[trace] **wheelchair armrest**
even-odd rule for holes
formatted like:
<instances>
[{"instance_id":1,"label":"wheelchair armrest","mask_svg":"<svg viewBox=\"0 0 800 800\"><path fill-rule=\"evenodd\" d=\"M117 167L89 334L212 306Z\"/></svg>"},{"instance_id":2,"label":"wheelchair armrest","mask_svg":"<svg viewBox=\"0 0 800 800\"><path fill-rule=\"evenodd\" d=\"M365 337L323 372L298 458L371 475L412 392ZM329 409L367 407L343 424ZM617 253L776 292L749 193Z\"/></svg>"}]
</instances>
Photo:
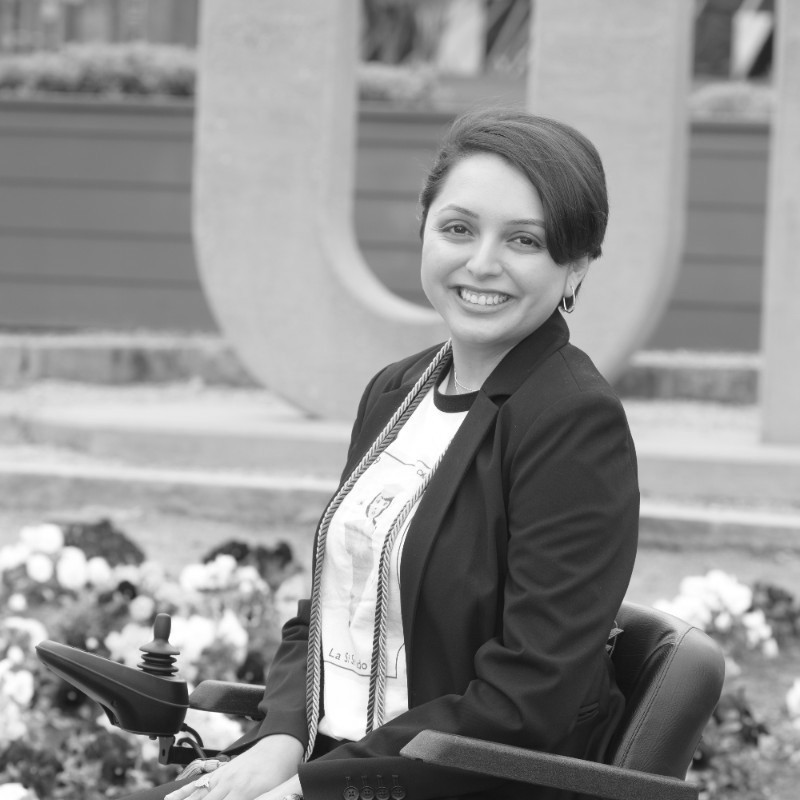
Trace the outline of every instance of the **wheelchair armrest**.
<instances>
[{"instance_id":1,"label":"wheelchair armrest","mask_svg":"<svg viewBox=\"0 0 800 800\"><path fill-rule=\"evenodd\" d=\"M644 796L650 800L697 800L699 792L696 787L676 778L661 776L558 755L549 754L457 735L424 729L399 751L402 756L432 764L475 772L499 778L578 792L614 800L640 800Z\"/></svg>"},{"instance_id":2,"label":"wheelchair armrest","mask_svg":"<svg viewBox=\"0 0 800 800\"><path fill-rule=\"evenodd\" d=\"M225 714L235 716L247 717L254 720L262 720L265 715L258 707L264 695L265 687L256 685L215 680L204 680L189 695L189 707L194 709Z\"/></svg>"}]
</instances>

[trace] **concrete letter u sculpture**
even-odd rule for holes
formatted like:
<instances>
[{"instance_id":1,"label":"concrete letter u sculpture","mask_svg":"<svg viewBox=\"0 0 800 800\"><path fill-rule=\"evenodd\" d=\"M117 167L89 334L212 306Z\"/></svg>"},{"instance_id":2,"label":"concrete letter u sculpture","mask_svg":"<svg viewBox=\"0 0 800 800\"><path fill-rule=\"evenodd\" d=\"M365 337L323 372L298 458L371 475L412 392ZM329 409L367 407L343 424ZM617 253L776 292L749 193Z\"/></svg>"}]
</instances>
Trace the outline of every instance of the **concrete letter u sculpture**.
<instances>
[{"instance_id":1,"label":"concrete letter u sculpture","mask_svg":"<svg viewBox=\"0 0 800 800\"><path fill-rule=\"evenodd\" d=\"M248 369L265 385L311 413L334 419L351 419L364 382L383 364L447 337L435 312L404 301L385 289L369 270L357 246L352 221L358 3L353 0L294 0L287 2L204 0L201 22L194 183L194 236L201 280L218 323ZM530 104L534 111L554 115L586 132L598 144L608 168L613 208L608 254L591 275L571 323L601 368L612 374L653 326L666 302L677 265L682 235L685 99L690 41L690 0L644 5L635 0L536 0Z\"/></svg>"}]
</instances>

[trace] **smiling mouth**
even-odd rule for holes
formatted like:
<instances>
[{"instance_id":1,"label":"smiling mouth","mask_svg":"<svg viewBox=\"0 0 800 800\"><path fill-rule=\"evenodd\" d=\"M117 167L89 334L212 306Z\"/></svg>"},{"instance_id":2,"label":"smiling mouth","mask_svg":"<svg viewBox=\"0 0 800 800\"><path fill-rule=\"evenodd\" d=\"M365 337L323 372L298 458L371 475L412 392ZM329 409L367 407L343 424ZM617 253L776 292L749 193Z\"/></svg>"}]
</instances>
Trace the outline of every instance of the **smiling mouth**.
<instances>
[{"instance_id":1,"label":"smiling mouth","mask_svg":"<svg viewBox=\"0 0 800 800\"><path fill-rule=\"evenodd\" d=\"M498 306L506 302L511 298L508 295L500 293L493 293L477 292L461 287L458 290L459 297L465 302L471 305L482 306Z\"/></svg>"}]
</instances>

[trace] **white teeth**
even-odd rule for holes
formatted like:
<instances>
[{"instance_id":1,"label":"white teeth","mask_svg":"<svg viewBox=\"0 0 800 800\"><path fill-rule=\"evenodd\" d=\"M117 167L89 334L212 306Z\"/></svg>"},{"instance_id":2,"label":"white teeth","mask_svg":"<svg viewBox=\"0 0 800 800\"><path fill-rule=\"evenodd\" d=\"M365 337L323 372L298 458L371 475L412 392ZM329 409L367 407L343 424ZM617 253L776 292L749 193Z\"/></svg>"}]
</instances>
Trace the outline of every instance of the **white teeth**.
<instances>
[{"instance_id":1,"label":"white teeth","mask_svg":"<svg viewBox=\"0 0 800 800\"><path fill-rule=\"evenodd\" d=\"M503 294L486 294L470 291L463 288L459 290L459 296L466 302L473 304L484 306L488 305L491 306L498 305L507 301L509 297Z\"/></svg>"}]
</instances>

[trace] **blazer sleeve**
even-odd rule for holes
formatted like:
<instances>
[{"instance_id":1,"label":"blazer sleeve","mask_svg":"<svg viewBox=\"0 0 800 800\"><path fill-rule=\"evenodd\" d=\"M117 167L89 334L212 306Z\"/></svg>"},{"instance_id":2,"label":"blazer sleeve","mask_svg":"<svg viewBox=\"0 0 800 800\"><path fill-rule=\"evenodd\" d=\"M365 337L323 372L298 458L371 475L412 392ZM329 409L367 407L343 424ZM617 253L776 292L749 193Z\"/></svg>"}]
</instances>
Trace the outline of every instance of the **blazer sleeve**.
<instances>
[{"instance_id":1,"label":"blazer sleeve","mask_svg":"<svg viewBox=\"0 0 800 800\"><path fill-rule=\"evenodd\" d=\"M634 449L623 409L614 395L597 391L577 392L554 403L532 420L518 420L517 446L509 445L503 468L507 492L508 550L501 635L485 642L474 656L475 677L462 695L446 695L412 708L355 743L346 744L315 761L302 765L299 772L305 796L311 800L339 800L346 776L359 777L368 769L375 782L390 776L415 800L481 791L493 785L493 780L397 758L401 747L421 730L427 728L550 751L557 750L576 728L586 697L592 697L607 638L628 585L636 550L639 496ZM373 758L369 765L359 759Z\"/></svg>"}]
</instances>

